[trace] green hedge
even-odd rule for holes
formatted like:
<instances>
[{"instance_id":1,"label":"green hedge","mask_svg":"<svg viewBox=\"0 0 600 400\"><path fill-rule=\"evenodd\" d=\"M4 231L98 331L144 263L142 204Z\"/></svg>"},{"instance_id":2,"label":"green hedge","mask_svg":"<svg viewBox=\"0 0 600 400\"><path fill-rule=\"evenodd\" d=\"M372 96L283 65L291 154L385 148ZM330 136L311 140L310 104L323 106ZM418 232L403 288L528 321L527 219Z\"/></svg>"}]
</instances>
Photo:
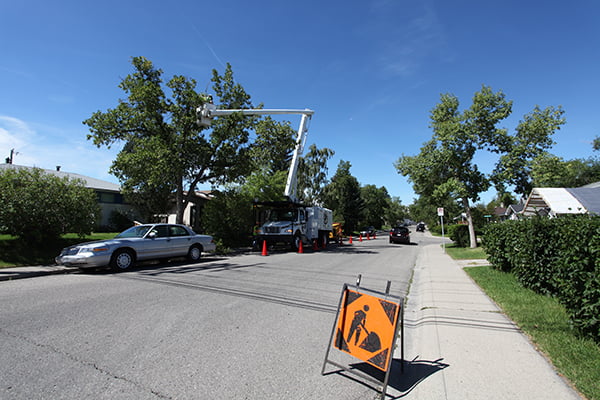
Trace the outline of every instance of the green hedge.
<instances>
[{"instance_id":1,"label":"green hedge","mask_svg":"<svg viewBox=\"0 0 600 400\"><path fill-rule=\"evenodd\" d=\"M484 236L484 245L494 268L513 273L523 285L540 293L555 296L568 309L573 324L584 334L600 343L600 217L574 216L554 219L538 217L517 221L508 221L501 223L487 225Z\"/></svg>"}]
</instances>

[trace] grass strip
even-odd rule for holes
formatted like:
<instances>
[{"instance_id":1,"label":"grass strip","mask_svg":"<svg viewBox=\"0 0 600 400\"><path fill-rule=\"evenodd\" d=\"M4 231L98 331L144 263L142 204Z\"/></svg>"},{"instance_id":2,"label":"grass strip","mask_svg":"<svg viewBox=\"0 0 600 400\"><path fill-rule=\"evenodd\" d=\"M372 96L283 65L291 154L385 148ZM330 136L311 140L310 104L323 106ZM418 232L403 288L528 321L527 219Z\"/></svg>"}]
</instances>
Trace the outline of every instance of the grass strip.
<instances>
[{"instance_id":1,"label":"grass strip","mask_svg":"<svg viewBox=\"0 0 600 400\"><path fill-rule=\"evenodd\" d=\"M481 247L473 248L475 249L469 248L457 247L454 243L450 243L445 245L446 253L456 260L471 259L487 259L487 255L484 249Z\"/></svg>"},{"instance_id":2,"label":"grass strip","mask_svg":"<svg viewBox=\"0 0 600 400\"><path fill-rule=\"evenodd\" d=\"M568 314L562 305L554 298L538 294L521 286L513 274L502 272L485 266L483 267L469 267L464 269L472 278L531 339L542 352L551 360L558 372L564 376L583 394L590 400L600 400L600 346L591 340L582 338L578 335L569 322Z\"/></svg>"}]
</instances>

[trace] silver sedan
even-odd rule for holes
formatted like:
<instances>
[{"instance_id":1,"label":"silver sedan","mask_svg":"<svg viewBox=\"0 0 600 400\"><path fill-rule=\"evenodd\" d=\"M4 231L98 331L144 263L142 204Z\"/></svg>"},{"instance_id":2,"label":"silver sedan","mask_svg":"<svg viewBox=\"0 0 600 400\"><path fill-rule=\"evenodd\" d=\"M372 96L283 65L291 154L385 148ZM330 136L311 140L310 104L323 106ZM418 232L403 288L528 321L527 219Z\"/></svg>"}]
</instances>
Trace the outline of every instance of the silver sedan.
<instances>
[{"instance_id":1,"label":"silver sedan","mask_svg":"<svg viewBox=\"0 0 600 400\"><path fill-rule=\"evenodd\" d=\"M110 266L113 270L118 271L127 269L139 261L156 259L165 260L172 258L186 256L190 262L198 262L203 252L214 252L216 247L212 236L197 234L187 226L175 224L145 224L134 226L117 235L114 239L83 243L64 248L55 260L59 264L84 268Z\"/></svg>"}]
</instances>

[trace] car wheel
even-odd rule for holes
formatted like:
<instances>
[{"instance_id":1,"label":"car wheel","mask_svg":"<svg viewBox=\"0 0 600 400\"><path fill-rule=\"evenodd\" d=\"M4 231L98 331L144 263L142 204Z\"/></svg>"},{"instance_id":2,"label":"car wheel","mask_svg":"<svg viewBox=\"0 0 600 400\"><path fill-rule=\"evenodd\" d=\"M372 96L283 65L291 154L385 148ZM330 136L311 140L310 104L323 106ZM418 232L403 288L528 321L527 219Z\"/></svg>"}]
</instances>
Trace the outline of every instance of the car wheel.
<instances>
[{"instance_id":1,"label":"car wheel","mask_svg":"<svg viewBox=\"0 0 600 400\"><path fill-rule=\"evenodd\" d=\"M121 249L114 252L111 258L110 264L111 268L115 271L121 271L125 270L129 268L134 264L135 260L135 256L132 250L125 249Z\"/></svg>"},{"instance_id":2,"label":"car wheel","mask_svg":"<svg viewBox=\"0 0 600 400\"><path fill-rule=\"evenodd\" d=\"M193 262L193 263L197 262L201 259L202 247L196 244L192 246L191 246L188 252L187 257L188 261Z\"/></svg>"}]
</instances>

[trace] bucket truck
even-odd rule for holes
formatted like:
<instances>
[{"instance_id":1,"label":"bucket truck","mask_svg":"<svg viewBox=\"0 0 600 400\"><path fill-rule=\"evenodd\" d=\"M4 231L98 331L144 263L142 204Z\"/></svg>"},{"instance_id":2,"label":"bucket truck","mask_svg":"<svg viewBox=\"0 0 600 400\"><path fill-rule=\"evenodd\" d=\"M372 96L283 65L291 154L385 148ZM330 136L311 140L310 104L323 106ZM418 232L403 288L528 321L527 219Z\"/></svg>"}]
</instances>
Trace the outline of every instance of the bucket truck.
<instances>
[{"instance_id":1,"label":"bucket truck","mask_svg":"<svg viewBox=\"0 0 600 400\"><path fill-rule=\"evenodd\" d=\"M281 243L289 245L294 249L298 249L301 241L306 244L317 244L322 247L326 245L329 235L332 231L332 210L314 205L307 205L299 203L297 195L297 176L299 163L306 139L308 128L308 123L314 111L308 109L302 110L278 109L245 109L229 110L217 109L215 105L210 103L206 103L198 108L199 124L207 126L214 116L224 116L239 113L246 115L300 114L302 116L296 139L295 147L286 182L284 193L285 201L269 202L254 202L255 209L260 209L262 223L255 231L255 245L260 246L265 241L269 244Z\"/></svg>"}]
</instances>

